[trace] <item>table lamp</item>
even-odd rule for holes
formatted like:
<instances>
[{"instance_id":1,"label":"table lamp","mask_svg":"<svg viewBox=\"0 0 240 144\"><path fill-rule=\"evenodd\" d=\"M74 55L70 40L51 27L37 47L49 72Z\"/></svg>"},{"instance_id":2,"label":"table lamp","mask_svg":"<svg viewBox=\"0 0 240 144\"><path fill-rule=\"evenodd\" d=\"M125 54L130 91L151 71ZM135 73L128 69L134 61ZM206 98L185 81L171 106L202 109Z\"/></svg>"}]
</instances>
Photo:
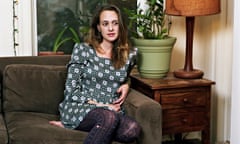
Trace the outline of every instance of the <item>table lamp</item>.
<instances>
[{"instance_id":1,"label":"table lamp","mask_svg":"<svg viewBox=\"0 0 240 144\"><path fill-rule=\"evenodd\" d=\"M220 0L166 0L165 2L166 14L170 15L179 16L185 16L186 18L186 48L185 61L184 68L179 70L175 70L174 72L174 76L179 78L190 79L202 78L203 74L203 71L196 69L193 68L192 60L193 42L193 38L194 26L195 16L202 16L211 15L215 14L220 13Z\"/></svg>"}]
</instances>

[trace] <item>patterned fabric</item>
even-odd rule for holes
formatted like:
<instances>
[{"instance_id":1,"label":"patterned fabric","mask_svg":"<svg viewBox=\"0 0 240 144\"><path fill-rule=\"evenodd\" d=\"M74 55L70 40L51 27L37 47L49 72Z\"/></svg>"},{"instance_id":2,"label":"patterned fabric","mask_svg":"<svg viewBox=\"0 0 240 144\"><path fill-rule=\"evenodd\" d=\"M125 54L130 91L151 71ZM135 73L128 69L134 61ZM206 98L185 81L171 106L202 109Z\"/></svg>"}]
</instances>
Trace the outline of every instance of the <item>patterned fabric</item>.
<instances>
[{"instance_id":1,"label":"patterned fabric","mask_svg":"<svg viewBox=\"0 0 240 144\"><path fill-rule=\"evenodd\" d=\"M60 113L62 122L66 128L70 128L72 129L76 128L83 119L87 113L96 107L96 105L86 103L89 100L93 100L99 102L97 103L109 104L115 101L120 95L116 92L120 85L126 82L129 74L136 61L136 55L133 51L129 54L129 58L126 63L123 67L119 69L115 69L112 64L111 60L107 58L98 57L95 50L92 47L85 43L81 43L74 46L73 52L68 67L68 72L67 79L65 85L65 90L64 92L65 98L61 104L60 102L59 109Z\"/></svg>"}]
</instances>

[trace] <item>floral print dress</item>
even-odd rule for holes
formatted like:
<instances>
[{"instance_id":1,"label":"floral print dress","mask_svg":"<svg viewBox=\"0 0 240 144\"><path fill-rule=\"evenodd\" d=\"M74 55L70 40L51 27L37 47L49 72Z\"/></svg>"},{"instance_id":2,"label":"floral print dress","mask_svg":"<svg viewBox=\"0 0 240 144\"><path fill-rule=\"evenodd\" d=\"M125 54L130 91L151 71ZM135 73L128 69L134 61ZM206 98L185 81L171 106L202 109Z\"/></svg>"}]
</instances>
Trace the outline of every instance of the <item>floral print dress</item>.
<instances>
[{"instance_id":1,"label":"floral print dress","mask_svg":"<svg viewBox=\"0 0 240 144\"><path fill-rule=\"evenodd\" d=\"M110 59L106 58L98 57L95 50L89 45L85 43L75 44L71 58L71 59L68 65L68 72L66 81L64 94L65 96L64 100L60 103L59 108L61 120L63 124L66 128L74 129L78 126L88 112L97 107L96 105L88 104L88 100L93 100L99 103L108 104L112 103L118 99L119 95L117 91L121 84L126 83L129 74L131 70L135 64L136 58L136 54L130 51L129 58L126 63L123 67L119 69L115 69ZM107 107L103 107L107 109Z\"/></svg>"}]
</instances>

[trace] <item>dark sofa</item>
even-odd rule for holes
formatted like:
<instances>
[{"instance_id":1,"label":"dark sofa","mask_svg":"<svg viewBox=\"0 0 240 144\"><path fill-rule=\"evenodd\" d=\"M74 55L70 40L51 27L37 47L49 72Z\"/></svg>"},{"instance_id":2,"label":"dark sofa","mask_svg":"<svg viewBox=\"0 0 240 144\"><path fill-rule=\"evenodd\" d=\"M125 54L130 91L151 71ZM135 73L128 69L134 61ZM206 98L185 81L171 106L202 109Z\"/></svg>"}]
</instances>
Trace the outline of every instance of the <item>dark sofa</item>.
<instances>
[{"instance_id":1,"label":"dark sofa","mask_svg":"<svg viewBox=\"0 0 240 144\"><path fill-rule=\"evenodd\" d=\"M71 57L67 55L63 56L39 56L41 57L34 56L12 57L0 57L0 117L0 144L80 144L85 139L86 133L53 126L48 123L49 120L59 120L58 105L63 100L63 93L66 74L66 65ZM161 107L158 103L138 92L132 89L124 105L127 111L127 114L135 118L139 123L143 130L139 139L136 143L149 144L161 144Z\"/></svg>"}]
</instances>

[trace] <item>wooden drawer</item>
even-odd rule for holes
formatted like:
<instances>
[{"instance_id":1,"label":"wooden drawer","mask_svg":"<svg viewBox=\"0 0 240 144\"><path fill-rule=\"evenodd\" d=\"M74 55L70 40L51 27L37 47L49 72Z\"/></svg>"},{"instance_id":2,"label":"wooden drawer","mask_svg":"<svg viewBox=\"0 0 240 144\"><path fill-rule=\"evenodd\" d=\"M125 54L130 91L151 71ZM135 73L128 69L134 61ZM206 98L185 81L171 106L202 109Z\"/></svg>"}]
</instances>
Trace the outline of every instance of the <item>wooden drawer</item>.
<instances>
[{"instance_id":1,"label":"wooden drawer","mask_svg":"<svg viewBox=\"0 0 240 144\"><path fill-rule=\"evenodd\" d=\"M190 107L202 106L206 106L207 102L207 95L205 91L200 89L201 90L190 91L186 91L178 92L178 91L171 93L159 93L160 97L160 104L162 105L163 109L183 108Z\"/></svg>"},{"instance_id":2,"label":"wooden drawer","mask_svg":"<svg viewBox=\"0 0 240 144\"><path fill-rule=\"evenodd\" d=\"M203 111L191 111L183 113L171 113L173 112L166 110L168 111L163 111L163 118L164 116L162 127L163 125L163 134L170 134L174 132L175 133L179 133L191 131L195 131L203 129L208 125L208 122L206 118L206 113Z\"/></svg>"},{"instance_id":3,"label":"wooden drawer","mask_svg":"<svg viewBox=\"0 0 240 144\"><path fill-rule=\"evenodd\" d=\"M132 88L136 89L144 94L149 97L160 103L162 107L162 131L163 135L168 134L176 134L179 138L179 134L187 132L201 131L202 139L202 144L210 144L210 115L211 93L211 85L215 84L215 82L203 78L199 79L181 79L174 77L174 73L170 73L167 77L160 79L152 79L142 78L139 74L135 74L131 75L132 84Z\"/></svg>"}]
</instances>

